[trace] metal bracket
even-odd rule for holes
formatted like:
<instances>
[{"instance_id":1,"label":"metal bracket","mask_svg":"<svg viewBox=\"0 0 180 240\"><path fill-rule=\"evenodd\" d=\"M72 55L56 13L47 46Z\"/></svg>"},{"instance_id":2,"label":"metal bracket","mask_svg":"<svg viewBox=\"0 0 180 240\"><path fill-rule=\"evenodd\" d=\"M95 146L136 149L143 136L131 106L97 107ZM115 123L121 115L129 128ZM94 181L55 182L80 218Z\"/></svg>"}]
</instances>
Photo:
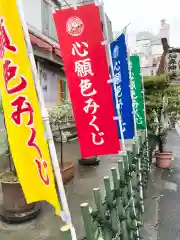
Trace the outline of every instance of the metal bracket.
<instances>
[{"instance_id":1,"label":"metal bracket","mask_svg":"<svg viewBox=\"0 0 180 240\"><path fill-rule=\"evenodd\" d=\"M116 109L120 109L120 104L116 104Z\"/></svg>"},{"instance_id":2,"label":"metal bracket","mask_svg":"<svg viewBox=\"0 0 180 240\"><path fill-rule=\"evenodd\" d=\"M114 116L113 119L114 120L120 120L122 119L118 116Z\"/></svg>"},{"instance_id":3,"label":"metal bracket","mask_svg":"<svg viewBox=\"0 0 180 240\"><path fill-rule=\"evenodd\" d=\"M111 79L107 80L107 83L113 83L114 81L114 79Z\"/></svg>"},{"instance_id":4,"label":"metal bracket","mask_svg":"<svg viewBox=\"0 0 180 240\"><path fill-rule=\"evenodd\" d=\"M105 40L101 42L101 44L102 46L110 44L109 43L109 41L107 40Z\"/></svg>"},{"instance_id":5,"label":"metal bracket","mask_svg":"<svg viewBox=\"0 0 180 240\"><path fill-rule=\"evenodd\" d=\"M79 9L78 8L76 4L75 3L73 7L74 9L75 10Z\"/></svg>"}]
</instances>

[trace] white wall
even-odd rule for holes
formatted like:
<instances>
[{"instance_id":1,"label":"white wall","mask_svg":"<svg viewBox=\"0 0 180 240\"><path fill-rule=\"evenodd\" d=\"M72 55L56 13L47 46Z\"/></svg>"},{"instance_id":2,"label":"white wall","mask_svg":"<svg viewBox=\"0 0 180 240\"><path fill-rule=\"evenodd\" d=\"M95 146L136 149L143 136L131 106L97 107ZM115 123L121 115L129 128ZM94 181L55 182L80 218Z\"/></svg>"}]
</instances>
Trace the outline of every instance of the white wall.
<instances>
[{"instance_id":1,"label":"white wall","mask_svg":"<svg viewBox=\"0 0 180 240\"><path fill-rule=\"evenodd\" d=\"M154 72L154 68L152 67L143 67L141 69L142 71L142 75L145 76L150 76L155 75ZM152 75L152 73L153 73L153 74Z\"/></svg>"},{"instance_id":2,"label":"white wall","mask_svg":"<svg viewBox=\"0 0 180 240\"><path fill-rule=\"evenodd\" d=\"M138 54L148 54L151 50L151 45L150 40L140 40L142 41L137 41L136 44L136 50Z\"/></svg>"},{"instance_id":3,"label":"white wall","mask_svg":"<svg viewBox=\"0 0 180 240\"><path fill-rule=\"evenodd\" d=\"M143 75L146 76L150 76L155 75L157 70L156 67L153 67L153 57L157 57L161 56L163 52L163 48L162 45L158 44L159 45L151 45L151 44L150 40L146 39L148 40L144 40L138 41L136 43L136 52L140 57L141 64L142 70Z\"/></svg>"},{"instance_id":4,"label":"white wall","mask_svg":"<svg viewBox=\"0 0 180 240\"><path fill-rule=\"evenodd\" d=\"M58 73L46 65L45 65L42 63L40 63L40 78L42 91L44 98L45 104L47 108L52 107L57 105L59 101L58 81L60 77Z\"/></svg>"},{"instance_id":5,"label":"white wall","mask_svg":"<svg viewBox=\"0 0 180 240\"><path fill-rule=\"evenodd\" d=\"M152 55L156 55L159 56L157 55L162 55L163 51L163 49L162 45L153 45L152 48Z\"/></svg>"},{"instance_id":6,"label":"white wall","mask_svg":"<svg viewBox=\"0 0 180 240\"><path fill-rule=\"evenodd\" d=\"M41 4L41 0L25 0L23 1L24 5L24 8L25 16L27 23L39 31L42 32L42 15Z\"/></svg>"},{"instance_id":7,"label":"white wall","mask_svg":"<svg viewBox=\"0 0 180 240\"><path fill-rule=\"evenodd\" d=\"M169 38L170 30L170 26L167 22L166 24L165 18L164 20L161 20L160 34L161 38L166 38L169 44Z\"/></svg>"}]
</instances>

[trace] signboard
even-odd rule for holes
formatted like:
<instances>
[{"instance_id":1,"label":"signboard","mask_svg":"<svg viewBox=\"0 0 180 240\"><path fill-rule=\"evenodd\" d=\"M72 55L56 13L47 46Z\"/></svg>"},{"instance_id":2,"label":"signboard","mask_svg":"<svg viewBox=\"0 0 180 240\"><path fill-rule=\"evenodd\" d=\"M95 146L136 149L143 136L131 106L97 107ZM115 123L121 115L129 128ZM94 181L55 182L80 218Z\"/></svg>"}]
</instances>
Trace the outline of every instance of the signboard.
<instances>
[{"instance_id":1,"label":"signboard","mask_svg":"<svg viewBox=\"0 0 180 240\"><path fill-rule=\"evenodd\" d=\"M27 202L30 203L45 200L54 206L58 215L60 212L60 207L55 187L55 185L49 152L47 142L45 138L45 132L35 88L29 60L24 39L24 36L15 0L1 0L0 3L0 79L0 86L5 119L9 142L12 156L20 183L24 192Z\"/></svg>"},{"instance_id":2,"label":"signboard","mask_svg":"<svg viewBox=\"0 0 180 240\"><path fill-rule=\"evenodd\" d=\"M135 113L136 125L137 130L142 130L146 129L145 111L144 106L143 93L142 76L141 77L140 61L139 56L132 56L130 57L131 67L131 75L133 95L133 101Z\"/></svg>"},{"instance_id":3,"label":"signboard","mask_svg":"<svg viewBox=\"0 0 180 240\"><path fill-rule=\"evenodd\" d=\"M175 71L177 76L180 76L180 52L178 52L175 50L170 53L168 53L165 59L165 67L168 73L171 73ZM172 70L168 69L169 64L170 65L174 65L174 69L173 70L171 69ZM173 60L170 59L172 58Z\"/></svg>"},{"instance_id":4,"label":"signboard","mask_svg":"<svg viewBox=\"0 0 180 240\"><path fill-rule=\"evenodd\" d=\"M108 66L106 58L105 46L101 44L103 40L102 28L101 25L99 12L99 8L93 4L89 4L76 8L78 9L71 8L57 11L54 15L62 56L64 63L66 76L68 81L68 85L75 119L77 128L82 157L87 157L96 155L117 154L120 149L118 134L116 123L113 119L115 115L112 96L111 87L107 82L109 78Z\"/></svg>"},{"instance_id":5,"label":"signboard","mask_svg":"<svg viewBox=\"0 0 180 240\"><path fill-rule=\"evenodd\" d=\"M131 139L135 137L134 122L133 111L131 95L130 80L129 72L128 67L127 53L127 49L125 39L125 35L121 34L116 40L112 42L110 46L111 48L111 52L113 64L113 69L115 77L115 90L113 87L113 93L114 103L115 107L116 105L115 91L117 91L118 101L119 106L121 115L123 134L124 134L124 139ZM121 137L120 133L120 129L119 132L119 137Z\"/></svg>"}]
</instances>

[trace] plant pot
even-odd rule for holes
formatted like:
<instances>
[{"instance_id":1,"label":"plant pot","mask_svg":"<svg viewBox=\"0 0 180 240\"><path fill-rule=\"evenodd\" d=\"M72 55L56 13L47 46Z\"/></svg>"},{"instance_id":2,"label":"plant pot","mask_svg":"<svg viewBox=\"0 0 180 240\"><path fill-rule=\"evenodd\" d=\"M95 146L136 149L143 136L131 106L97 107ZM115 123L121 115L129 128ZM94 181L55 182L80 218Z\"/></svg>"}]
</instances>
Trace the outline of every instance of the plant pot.
<instances>
[{"instance_id":1,"label":"plant pot","mask_svg":"<svg viewBox=\"0 0 180 240\"><path fill-rule=\"evenodd\" d=\"M79 159L79 164L83 166L95 166L99 165L100 161L97 157L98 156L92 156L94 157L84 158Z\"/></svg>"},{"instance_id":2,"label":"plant pot","mask_svg":"<svg viewBox=\"0 0 180 240\"><path fill-rule=\"evenodd\" d=\"M3 174L0 179L1 185L2 190L3 204L0 210L0 215L3 221L4 221L8 223L21 223L35 218L39 215L41 208L41 204L39 203L35 203L27 204L25 197L20 184L17 179L12 172L6 172L8 173Z\"/></svg>"},{"instance_id":3,"label":"plant pot","mask_svg":"<svg viewBox=\"0 0 180 240\"><path fill-rule=\"evenodd\" d=\"M25 198L20 183L18 182L6 182L2 180L1 182L3 201L3 207L5 211L12 213L22 213L31 211L35 206L35 203L29 204L28 205Z\"/></svg>"},{"instance_id":4,"label":"plant pot","mask_svg":"<svg viewBox=\"0 0 180 240\"><path fill-rule=\"evenodd\" d=\"M63 163L63 166L61 166L61 171L62 179L64 184L68 183L73 178L75 174L75 168L74 163L70 162L68 163Z\"/></svg>"},{"instance_id":5,"label":"plant pot","mask_svg":"<svg viewBox=\"0 0 180 240\"><path fill-rule=\"evenodd\" d=\"M156 152L155 155L156 160L156 164L159 168L168 169L171 167L172 159L172 152L167 152L159 153L161 152Z\"/></svg>"}]
</instances>

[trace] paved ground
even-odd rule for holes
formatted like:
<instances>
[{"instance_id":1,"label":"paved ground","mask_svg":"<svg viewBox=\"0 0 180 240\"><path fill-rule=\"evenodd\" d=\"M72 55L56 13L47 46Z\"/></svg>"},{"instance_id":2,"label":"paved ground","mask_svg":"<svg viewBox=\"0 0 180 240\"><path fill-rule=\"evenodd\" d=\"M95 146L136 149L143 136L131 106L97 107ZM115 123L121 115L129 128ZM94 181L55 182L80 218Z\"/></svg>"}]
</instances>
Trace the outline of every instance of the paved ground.
<instances>
[{"instance_id":1,"label":"paved ground","mask_svg":"<svg viewBox=\"0 0 180 240\"><path fill-rule=\"evenodd\" d=\"M162 175L161 179L163 184L162 187L160 200L159 207L159 214L158 235L158 239L161 240L179 240L180 238L180 138L176 131L174 131L170 134L167 145L167 150L171 150L174 154L174 159L173 163L172 168L173 169L169 170L162 171Z\"/></svg>"},{"instance_id":2,"label":"paved ground","mask_svg":"<svg viewBox=\"0 0 180 240\"><path fill-rule=\"evenodd\" d=\"M157 168L153 164L149 180L145 203L145 213L143 217L144 226L142 232L142 236L144 240L180 240L180 137L175 130L170 132L166 146L166 150L172 151L174 160L172 166L171 170L164 170Z\"/></svg>"},{"instance_id":3,"label":"paved ground","mask_svg":"<svg viewBox=\"0 0 180 240\"><path fill-rule=\"evenodd\" d=\"M141 231L141 236L143 240L157 240L157 233L158 213L158 209L161 192L162 187L161 174L161 170L155 167L155 165L152 165L151 170L151 172L149 178L148 187L145 194L145 212L142 218L143 226L142 230Z\"/></svg>"},{"instance_id":4,"label":"paved ground","mask_svg":"<svg viewBox=\"0 0 180 240\"><path fill-rule=\"evenodd\" d=\"M109 175L111 167L116 166L117 157L110 158L106 156L101 158L100 166L91 168L87 167L83 167L76 164L76 176L74 180L69 183L66 187L66 192L69 205L70 209L78 235L80 238L84 236L83 226L81 217L80 208L80 204L84 202L93 203L93 194L92 189L95 187L103 187L103 176ZM4 223L0 222L0 239L5 240L56 240L60 240L60 226L62 226L62 223L59 218L55 216L53 209L47 204L43 202L42 211L39 217L35 220L31 222L25 224L17 225L8 225ZM77 142L72 142L65 145L64 153L64 158L68 161L74 161L77 163L76 159L80 156L79 152L79 148ZM58 151L59 153L59 147L57 147Z\"/></svg>"},{"instance_id":5,"label":"paved ground","mask_svg":"<svg viewBox=\"0 0 180 240\"><path fill-rule=\"evenodd\" d=\"M145 213L143 217L144 227L142 231L143 240L157 240L157 231L160 240L174 240L178 239L180 214L180 208L179 204L180 194L177 185L180 180L180 159L178 164L178 158L174 163L173 172L162 171L153 166L149 181L148 188L146 195L145 206ZM115 166L118 159L117 157L101 157L100 166L91 168L87 167L83 167L76 164L76 178L65 187L70 209L79 238L83 237L84 233L80 210L80 204L87 201L90 205L93 204L93 196L92 189L95 187L99 187L103 188L103 176L110 175L110 171L111 167ZM0 239L5 240L57 240L61 239L59 230L62 223L59 218L55 216L53 209L48 204L44 203L42 205L42 210L40 215L37 219L25 224L17 225L10 225L0 222ZM77 163L76 159L80 156L77 142L72 142L65 145L64 153L65 152L64 158L68 161L74 161ZM180 150L180 139L174 131L170 135L167 148L173 150L178 156L178 147ZM157 226L158 214L158 206L160 206L159 219L159 223ZM57 149L59 153L59 148L57 145Z\"/></svg>"}]
</instances>

